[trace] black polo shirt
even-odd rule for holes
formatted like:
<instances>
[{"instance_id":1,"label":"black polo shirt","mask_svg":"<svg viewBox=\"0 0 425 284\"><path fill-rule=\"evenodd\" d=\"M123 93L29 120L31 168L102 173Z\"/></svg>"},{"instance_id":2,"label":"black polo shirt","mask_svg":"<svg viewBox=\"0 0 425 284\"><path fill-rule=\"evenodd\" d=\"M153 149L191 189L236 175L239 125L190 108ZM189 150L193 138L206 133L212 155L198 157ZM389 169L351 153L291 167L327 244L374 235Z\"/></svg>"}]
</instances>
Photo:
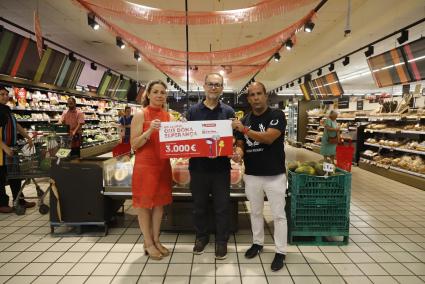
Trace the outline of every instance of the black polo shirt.
<instances>
[{"instance_id":1,"label":"black polo shirt","mask_svg":"<svg viewBox=\"0 0 425 284\"><path fill-rule=\"evenodd\" d=\"M189 108L186 117L188 121L194 121L217 120L225 120L236 117L233 108L221 102L213 109L208 108L204 105L204 101L196 104ZM189 170L195 172L222 172L229 171L231 167L230 163L230 159L227 157L218 157L216 158L191 158L189 161Z\"/></svg>"}]
</instances>

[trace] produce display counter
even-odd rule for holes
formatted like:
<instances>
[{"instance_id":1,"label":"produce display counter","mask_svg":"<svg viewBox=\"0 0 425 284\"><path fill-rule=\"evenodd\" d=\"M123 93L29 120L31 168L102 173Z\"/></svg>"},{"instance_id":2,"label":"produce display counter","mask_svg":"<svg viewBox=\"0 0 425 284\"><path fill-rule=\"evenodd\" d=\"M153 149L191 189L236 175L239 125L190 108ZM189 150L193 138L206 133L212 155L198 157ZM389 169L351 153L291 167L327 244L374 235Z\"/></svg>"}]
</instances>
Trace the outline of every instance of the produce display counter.
<instances>
[{"instance_id":1,"label":"produce display counter","mask_svg":"<svg viewBox=\"0 0 425 284\"><path fill-rule=\"evenodd\" d=\"M175 184L172 188L173 203L166 207L161 229L169 231L192 231L194 227L192 217L193 206L192 195L189 188L190 177L187 160L179 159L171 162L173 170L173 179ZM104 184L102 194L106 197L116 200L132 199L132 190L131 185L134 157L125 156L116 157L108 160L103 163L103 170ZM238 165L233 165L231 176L232 185L229 187L231 201L229 218L230 222L230 230L235 233L238 229L238 209L239 201L247 201L243 184L241 180L242 172ZM209 221L210 231L214 231L213 224L215 223L212 215ZM214 212L212 205L212 197L208 212Z\"/></svg>"}]
</instances>

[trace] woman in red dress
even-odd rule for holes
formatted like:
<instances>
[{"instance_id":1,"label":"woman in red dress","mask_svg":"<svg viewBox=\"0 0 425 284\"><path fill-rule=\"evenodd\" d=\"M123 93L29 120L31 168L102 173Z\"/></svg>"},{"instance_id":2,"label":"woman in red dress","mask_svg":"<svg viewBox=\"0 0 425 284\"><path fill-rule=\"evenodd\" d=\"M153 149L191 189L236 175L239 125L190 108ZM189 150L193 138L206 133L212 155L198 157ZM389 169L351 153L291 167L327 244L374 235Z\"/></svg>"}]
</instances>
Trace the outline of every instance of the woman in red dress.
<instances>
[{"instance_id":1,"label":"woman in red dress","mask_svg":"<svg viewBox=\"0 0 425 284\"><path fill-rule=\"evenodd\" d=\"M162 122L171 121L171 115L163 109L166 102L166 84L159 80L150 83L147 88L144 99L143 106L143 110L135 115L131 124L131 146L136 152L136 156L133 173L132 185L133 207L137 209L139 225L144 237L144 247L145 253L155 260L160 260L165 256L169 255L169 250L162 245L159 240L161 222L163 214L163 206L172 203L171 185L172 181L171 168L169 159L160 159L159 154L159 130Z\"/></svg>"}]
</instances>

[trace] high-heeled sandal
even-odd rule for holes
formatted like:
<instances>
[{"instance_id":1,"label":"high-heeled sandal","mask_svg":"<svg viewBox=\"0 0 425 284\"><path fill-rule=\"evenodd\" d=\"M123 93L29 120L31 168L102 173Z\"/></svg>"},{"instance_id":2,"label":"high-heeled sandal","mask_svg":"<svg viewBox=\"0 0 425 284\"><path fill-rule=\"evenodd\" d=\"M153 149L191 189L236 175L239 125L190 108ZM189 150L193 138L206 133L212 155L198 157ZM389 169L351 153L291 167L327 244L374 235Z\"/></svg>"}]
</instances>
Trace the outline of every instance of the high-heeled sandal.
<instances>
[{"instance_id":1,"label":"high-heeled sandal","mask_svg":"<svg viewBox=\"0 0 425 284\"><path fill-rule=\"evenodd\" d=\"M159 251L153 243L153 245L147 246L144 245L144 250L145 254L149 256L151 259L156 260L160 260L164 257L163 256L160 250ZM150 251L153 247L159 253L152 253L152 251Z\"/></svg>"},{"instance_id":2,"label":"high-heeled sandal","mask_svg":"<svg viewBox=\"0 0 425 284\"><path fill-rule=\"evenodd\" d=\"M170 253L170 251L159 242L154 242L155 246L160 252L163 256L164 257L168 256Z\"/></svg>"}]
</instances>

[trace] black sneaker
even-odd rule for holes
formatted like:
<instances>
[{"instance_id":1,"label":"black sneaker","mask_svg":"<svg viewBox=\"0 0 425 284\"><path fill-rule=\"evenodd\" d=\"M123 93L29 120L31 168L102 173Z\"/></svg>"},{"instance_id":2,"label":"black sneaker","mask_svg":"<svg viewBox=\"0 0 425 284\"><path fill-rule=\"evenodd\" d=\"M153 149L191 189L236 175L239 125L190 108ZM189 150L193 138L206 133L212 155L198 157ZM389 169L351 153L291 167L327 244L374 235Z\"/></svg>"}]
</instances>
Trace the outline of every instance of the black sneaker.
<instances>
[{"instance_id":1,"label":"black sneaker","mask_svg":"<svg viewBox=\"0 0 425 284\"><path fill-rule=\"evenodd\" d=\"M254 244L246 251L245 256L245 257L249 259L253 258L259 254L263 250L263 246L262 245Z\"/></svg>"},{"instance_id":2,"label":"black sneaker","mask_svg":"<svg viewBox=\"0 0 425 284\"><path fill-rule=\"evenodd\" d=\"M284 261L286 256L284 254L276 253L272 263L271 266L271 270L275 272L283 268L284 266Z\"/></svg>"},{"instance_id":3,"label":"black sneaker","mask_svg":"<svg viewBox=\"0 0 425 284\"><path fill-rule=\"evenodd\" d=\"M198 239L195 242L194 248L193 249L193 253L199 255L203 253L208 243L208 240L204 240Z\"/></svg>"},{"instance_id":4,"label":"black sneaker","mask_svg":"<svg viewBox=\"0 0 425 284\"><path fill-rule=\"evenodd\" d=\"M227 243L225 244L216 244L215 258L219 260L223 260L227 258Z\"/></svg>"}]
</instances>

